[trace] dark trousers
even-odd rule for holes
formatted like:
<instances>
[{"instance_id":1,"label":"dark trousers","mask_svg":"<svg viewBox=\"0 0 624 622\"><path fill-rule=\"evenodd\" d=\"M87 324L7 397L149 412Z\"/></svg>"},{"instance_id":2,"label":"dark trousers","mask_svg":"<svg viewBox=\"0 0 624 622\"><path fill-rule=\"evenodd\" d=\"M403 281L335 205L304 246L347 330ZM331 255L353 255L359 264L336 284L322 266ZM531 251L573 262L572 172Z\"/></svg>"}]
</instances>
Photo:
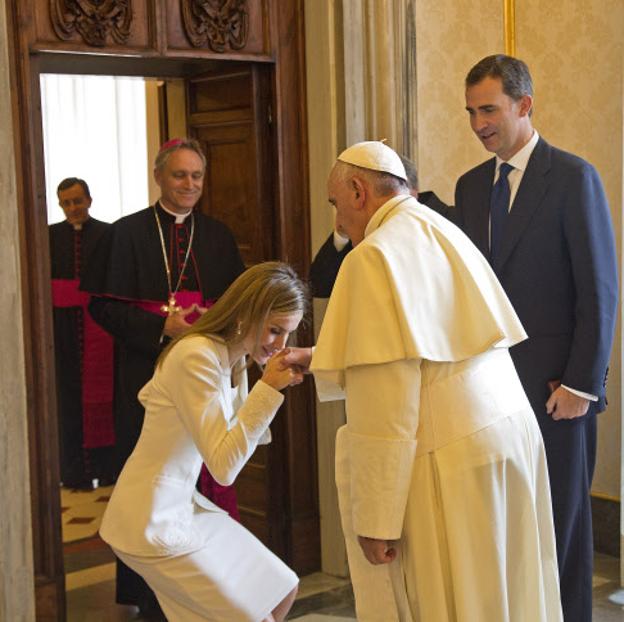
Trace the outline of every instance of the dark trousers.
<instances>
[{"instance_id":1,"label":"dark trousers","mask_svg":"<svg viewBox=\"0 0 624 622\"><path fill-rule=\"evenodd\" d=\"M548 414L538 415L538 420L544 440L549 470L560 580L561 597L565 622L592 622L592 612L593 537L590 492L596 457L597 427L596 416L591 412L579 419L554 421Z\"/></svg>"},{"instance_id":2,"label":"dark trousers","mask_svg":"<svg viewBox=\"0 0 624 622\"><path fill-rule=\"evenodd\" d=\"M581 418L567 421L554 421L547 415L548 419L540 422L548 461L557 546L563 615L565 622L592 622L592 581L594 554L590 491L596 463L596 415L591 413Z\"/></svg>"},{"instance_id":3,"label":"dark trousers","mask_svg":"<svg viewBox=\"0 0 624 622\"><path fill-rule=\"evenodd\" d=\"M138 606L141 612L152 614L162 613L156 597L154 593L141 576L124 564L121 560L116 559L116 602L121 604Z\"/></svg>"},{"instance_id":4,"label":"dark trousers","mask_svg":"<svg viewBox=\"0 0 624 622\"><path fill-rule=\"evenodd\" d=\"M549 472L560 581L561 600L565 622L592 622L593 537L590 493L596 458L598 404L591 402L587 415L571 420L555 420L546 413L546 403L550 395L548 381L561 378L569 350L569 340L567 335L544 338L533 338L513 347L510 351L523 386L533 409L543 437Z\"/></svg>"}]
</instances>

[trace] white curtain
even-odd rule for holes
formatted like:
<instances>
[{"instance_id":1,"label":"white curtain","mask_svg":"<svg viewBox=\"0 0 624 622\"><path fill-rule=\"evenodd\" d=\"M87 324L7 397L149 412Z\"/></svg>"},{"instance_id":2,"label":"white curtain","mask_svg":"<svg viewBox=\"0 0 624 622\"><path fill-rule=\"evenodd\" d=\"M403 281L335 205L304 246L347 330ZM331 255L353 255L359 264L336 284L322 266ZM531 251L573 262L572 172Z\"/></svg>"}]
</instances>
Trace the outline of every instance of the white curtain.
<instances>
[{"instance_id":1,"label":"white curtain","mask_svg":"<svg viewBox=\"0 0 624 622\"><path fill-rule=\"evenodd\" d=\"M42 110L48 219L50 223L59 222L65 218L58 204L56 189L60 181L67 177L80 177L88 183L93 201L90 214L100 220L111 222L124 215L147 207L148 199L145 83L142 78L73 75L43 74L41 78Z\"/></svg>"}]
</instances>

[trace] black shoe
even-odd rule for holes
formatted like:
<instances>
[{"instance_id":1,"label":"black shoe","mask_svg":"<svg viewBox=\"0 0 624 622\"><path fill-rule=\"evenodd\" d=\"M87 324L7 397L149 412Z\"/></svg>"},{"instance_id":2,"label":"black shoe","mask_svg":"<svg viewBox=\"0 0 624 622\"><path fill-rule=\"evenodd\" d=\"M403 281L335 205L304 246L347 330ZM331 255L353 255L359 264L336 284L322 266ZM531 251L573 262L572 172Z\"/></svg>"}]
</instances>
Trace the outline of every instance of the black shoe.
<instances>
[{"instance_id":1,"label":"black shoe","mask_svg":"<svg viewBox=\"0 0 624 622\"><path fill-rule=\"evenodd\" d=\"M116 478L115 478L111 476L106 476L98 478L99 487L106 487L114 485L116 482Z\"/></svg>"},{"instance_id":2,"label":"black shoe","mask_svg":"<svg viewBox=\"0 0 624 622\"><path fill-rule=\"evenodd\" d=\"M139 618L151 622L167 622L167 618L162 610L158 604L158 608L152 608L144 609L139 606Z\"/></svg>"},{"instance_id":3,"label":"black shoe","mask_svg":"<svg viewBox=\"0 0 624 622\"><path fill-rule=\"evenodd\" d=\"M63 481L62 484L63 487L68 489L80 491L90 491L94 490L93 480L81 480L75 481L69 480L67 481Z\"/></svg>"},{"instance_id":4,"label":"black shoe","mask_svg":"<svg viewBox=\"0 0 624 622\"><path fill-rule=\"evenodd\" d=\"M143 598L141 603L139 605L139 614L142 619L148 620L151 622L167 622L167 619L162 610L158 601L151 592L147 597Z\"/></svg>"}]
</instances>

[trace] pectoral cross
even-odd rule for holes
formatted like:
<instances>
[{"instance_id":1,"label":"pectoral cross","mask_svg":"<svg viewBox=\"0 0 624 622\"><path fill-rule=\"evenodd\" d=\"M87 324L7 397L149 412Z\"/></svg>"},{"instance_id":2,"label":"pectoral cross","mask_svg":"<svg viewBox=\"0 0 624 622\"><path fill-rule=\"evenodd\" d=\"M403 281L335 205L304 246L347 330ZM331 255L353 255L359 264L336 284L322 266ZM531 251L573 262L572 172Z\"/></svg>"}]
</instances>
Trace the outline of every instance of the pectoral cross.
<instances>
[{"instance_id":1,"label":"pectoral cross","mask_svg":"<svg viewBox=\"0 0 624 622\"><path fill-rule=\"evenodd\" d=\"M160 306L160 310L170 316L176 313L182 309L182 307L178 306L174 295L170 294L168 301L168 304Z\"/></svg>"}]
</instances>

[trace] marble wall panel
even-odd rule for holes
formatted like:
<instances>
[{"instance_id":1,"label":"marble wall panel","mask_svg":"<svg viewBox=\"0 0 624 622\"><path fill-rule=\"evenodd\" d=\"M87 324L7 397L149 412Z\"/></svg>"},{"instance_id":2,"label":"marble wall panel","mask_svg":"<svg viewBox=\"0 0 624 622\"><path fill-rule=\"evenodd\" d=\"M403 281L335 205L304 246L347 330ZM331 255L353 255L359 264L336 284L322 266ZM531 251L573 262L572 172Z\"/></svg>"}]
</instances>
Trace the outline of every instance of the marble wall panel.
<instances>
[{"instance_id":1,"label":"marble wall panel","mask_svg":"<svg viewBox=\"0 0 624 622\"><path fill-rule=\"evenodd\" d=\"M14 137L11 123L1 123L0 128L0 143L5 146L4 155L0 160L0 257L3 309L3 320L0 324L0 340L4 346L0 360L0 489L2 493L2 509L0 517L0 620L34 620L34 587L32 553L29 474L24 363L24 343L21 314L21 293L18 220L19 207L16 186L16 165L12 148ZM9 41L7 29L5 0L0 0L0 119L12 119L8 50Z\"/></svg>"}]
</instances>

